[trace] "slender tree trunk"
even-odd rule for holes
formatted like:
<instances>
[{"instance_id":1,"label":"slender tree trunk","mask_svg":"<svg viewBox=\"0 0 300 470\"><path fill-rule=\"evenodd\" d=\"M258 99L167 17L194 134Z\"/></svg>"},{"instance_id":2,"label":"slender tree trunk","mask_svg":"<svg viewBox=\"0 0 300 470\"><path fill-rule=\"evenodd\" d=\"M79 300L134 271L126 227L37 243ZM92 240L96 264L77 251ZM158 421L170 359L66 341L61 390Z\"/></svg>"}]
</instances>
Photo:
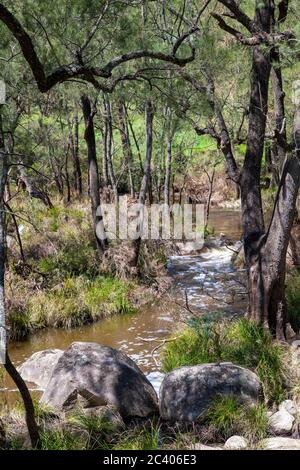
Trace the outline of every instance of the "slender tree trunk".
<instances>
[{"instance_id":1,"label":"slender tree trunk","mask_svg":"<svg viewBox=\"0 0 300 470\"><path fill-rule=\"evenodd\" d=\"M66 152L65 162L64 175L66 183L67 189L67 202L70 202L71 200L71 191L69 173L68 167L69 159L69 154L70 148L68 145L67 154Z\"/></svg>"},{"instance_id":2,"label":"slender tree trunk","mask_svg":"<svg viewBox=\"0 0 300 470\"><path fill-rule=\"evenodd\" d=\"M3 133L2 123L1 104L0 106L0 335L1 357L2 361L7 372L14 382L19 390L24 404L26 421L27 426L31 442L33 448L39 448L40 444L39 433L38 427L35 418L34 408L30 393L25 383L11 361L7 350L7 346L5 322L5 270L6 254L5 252L6 240L4 214L4 195L7 176L7 169L8 165Z\"/></svg>"},{"instance_id":3,"label":"slender tree trunk","mask_svg":"<svg viewBox=\"0 0 300 470\"><path fill-rule=\"evenodd\" d=\"M108 95L104 95L104 100L106 115L107 128L106 139L106 153L107 151L106 158L107 164L109 177L113 191L116 203L118 199L118 194L117 185L114 172L113 163L113 130L112 119L111 104Z\"/></svg>"},{"instance_id":4,"label":"slender tree trunk","mask_svg":"<svg viewBox=\"0 0 300 470\"><path fill-rule=\"evenodd\" d=\"M146 105L145 113L146 123L146 155L144 163L144 172L141 184L138 201L138 202L142 208L145 205L151 173L152 148L153 130L153 106L151 100L147 100ZM141 238L140 236L135 240L134 247L134 252L133 265L135 268L138 264L141 242ZM143 220L141 220L141 224L143 224Z\"/></svg>"},{"instance_id":5,"label":"slender tree trunk","mask_svg":"<svg viewBox=\"0 0 300 470\"><path fill-rule=\"evenodd\" d=\"M104 234L103 219L101 212L100 197L100 189L98 167L96 152L96 145L94 127L93 121L95 112L91 108L90 98L84 94L81 98L83 113L85 124L85 133L84 137L87 145L88 157L88 169L89 187L92 217L95 235L97 243L98 251L102 254L105 249L107 244L106 240L100 240L97 234L97 227L101 225L101 230Z\"/></svg>"},{"instance_id":6,"label":"slender tree trunk","mask_svg":"<svg viewBox=\"0 0 300 470\"><path fill-rule=\"evenodd\" d=\"M104 121L103 136L103 147L102 166L102 173L103 187L107 187L108 185L108 173L107 154L107 147L108 131L108 127L107 120L105 117Z\"/></svg>"},{"instance_id":7,"label":"slender tree trunk","mask_svg":"<svg viewBox=\"0 0 300 470\"><path fill-rule=\"evenodd\" d=\"M171 171L172 151L172 146L173 136L169 135L167 142L167 149L165 166L165 170L164 191L164 203L169 205L170 199L170 187Z\"/></svg>"},{"instance_id":8,"label":"slender tree trunk","mask_svg":"<svg viewBox=\"0 0 300 470\"><path fill-rule=\"evenodd\" d=\"M133 161L131 145L129 136L128 127L126 116L126 109L124 104L121 100L118 104L118 112L120 131L124 159L126 162L128 173L128 180L129 184L130 194L133 199L134 196L134 185L132 171L132 159Z\"/></svg>"},{"instance_id":9,"label":"slender tree trunk","mask_svg":"<svg viewBox=\"0 0 300 470\"><path fill-rule=\"evenodd\" d=\"M81 167L79 157L79 121L77 111L74 117L74 133L72 133L72 128L69 119L68 120L69 134L69 138L71 149L73 168L74 188L76 192L78 197L81 197L83 192L82 183L82 178Z\"/></svg>"},{"instance_id":10,"label":"slender tree trunk","mask_svg":"<svg viewBox=\"0 0 300 470\"><path fill-rule=\"evenodd\" d=\"M204 234L208 233L207 232L209 217L210 212L211 200L213 192L213 188L215 173L215 169L214 167L211 177L209 174L205 169L205 173L206 173L208 179L209 185L209 190L206 205L206 212L205 221Z\"/></svg>"}]
</instances>

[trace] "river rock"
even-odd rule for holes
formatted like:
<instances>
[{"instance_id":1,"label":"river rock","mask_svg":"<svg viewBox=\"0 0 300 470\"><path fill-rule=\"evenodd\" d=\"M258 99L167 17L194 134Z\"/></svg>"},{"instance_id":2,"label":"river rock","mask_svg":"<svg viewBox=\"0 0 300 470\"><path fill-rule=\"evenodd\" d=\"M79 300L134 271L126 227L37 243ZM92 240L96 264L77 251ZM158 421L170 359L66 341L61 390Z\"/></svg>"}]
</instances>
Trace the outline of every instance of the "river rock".
<instances>
[{"instance_id":1,"label":"river rock","mask_svg":"<svg viewBox=\"0 0 300 470\"><path fill-rule=\"evenodd\" d=\"M233 436L232 436L226 441L224 446L226 449L235 450L240 450L245 449L248 447L248 443L246 439L244 437L236 435L235 435Z\"/></svg>"},{"instance_id":2,"label":"river rock","mask_svg":"<svg viewBox=\"0 0 300 470\"><path fill-rule=\"evenodd\" d=\"M295 417L296 417L297 413L297 408L293 400L284 400L279 406L279 411L285 411L289 413L291 415Z\"/></svg>"},{"instance_id":3,"label":"river rock","mask_svg":"<svg viewBox=\"0 0 300 470\"><path fill-rule=\"evenodd\" d=\"M199 443L197 443L193 445L189 450L207 451L223 450L223 448L218 446L210 446Z\"/></svg>"},{"instance_id":4,"label":"river rock","mask_svg":"<svg viewBox=\"0 0 300 470\"><path fill-rule=\"evenodd\" d=\"M55 409L69 409L80 403L85 407L111 405L115 407L123 418L134 417L144 417L157 413L157 395L151 384L137 366L126 354L112 348L95 343L75 342L62 354L55 367L49 382L42 397L41 402Z\"/></svg>"},{"instance_id":5,"label":"river rock","mask_svg":"<svg viewBox=\"0 0 300 470\"><path fill-rule=\"evenodd\" d=\"M44 390L48 383L54 369L59 359L63 355L63 350L57 349L48 349L46 350L40 351L33 354L18 368L18 370L24 380L30 382L34 383Z\"/></svg>"},{"instance_id":6,"label":"river rock","mask_svg":"<svg viewBox=\"0 0 300 470\"><path fill-rule=\"evenodd\" d=\"M241 403L256 403L262 396L262 390L261 383L257 375L253 372L249 370L231 363L212 363L186 367L182 367L174 370L166 375L160 388L160 412L163 419L173 422L180 421L192 422L201 419L215 398L219 395L234 395Z\"/></svg>"},{"instance_id":7,"label":"river rock","mask_svg":"<svg viewBox=\"0 0 300 470\"><path fill-rule=\"evenodd\" d=\"M269 419L269 427L271 432L278 436L288 435L291 434L293 426L295 419L292 415L285 410L280 410L272 415Z\"/></svg>"},{"instance_id":8,"label":"river rock","mask_svg":"<svg viewBox=\"0 0 300 470\"><path fill-rule=\"evenodd\" d=\"M263 441L262 441L261 445L264 450L300 450L300 439L294 439L286 437L275 437L271 438L268 438Z\"/></svg>"}]
</instances>

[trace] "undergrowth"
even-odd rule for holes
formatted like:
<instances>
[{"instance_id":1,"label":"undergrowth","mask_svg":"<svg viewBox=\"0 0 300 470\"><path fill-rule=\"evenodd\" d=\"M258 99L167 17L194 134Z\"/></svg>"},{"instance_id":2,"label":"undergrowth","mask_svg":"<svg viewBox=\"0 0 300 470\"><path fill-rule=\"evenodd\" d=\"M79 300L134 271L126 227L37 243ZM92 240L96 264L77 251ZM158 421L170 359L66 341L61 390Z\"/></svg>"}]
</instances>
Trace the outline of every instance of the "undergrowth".
<instances>
[{"instance_id":1,"label":"undergrowth","mask_svg":"<svg viewBox=\"0 0 300 470\"><path fill-rule=\"evenodd\" d=\"M163 368L167 372L181 366L188 366L219 361L229 361L255 371L262 381L265 397L272 402L280 402L286 396L286 381L284 361L284 348L278 343L274 342L270 334L252 322L246 319L242 319L229 322L223 322L212 316L192 319L180 335L176 335L176 339L167 343L162 353Z\"/></svg>"}]
</instances>

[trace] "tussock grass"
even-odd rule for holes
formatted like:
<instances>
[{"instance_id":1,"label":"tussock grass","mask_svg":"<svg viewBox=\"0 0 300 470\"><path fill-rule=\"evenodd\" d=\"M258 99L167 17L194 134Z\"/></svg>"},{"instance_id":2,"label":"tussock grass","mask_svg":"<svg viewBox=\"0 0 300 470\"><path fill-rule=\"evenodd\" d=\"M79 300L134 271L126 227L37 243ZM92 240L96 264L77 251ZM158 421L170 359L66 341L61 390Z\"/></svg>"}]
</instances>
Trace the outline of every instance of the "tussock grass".
<instances>
[{"instance_id":1,"label":"tussock grass","mask_svg":"<svg viewBox=\"0 0 300 470\"><path fill-rule=\"evenodd\" d=\"M43 291L37 294L29 300L28 309L29 322L32 329L37 329L51 326L56 327L71 328L103 318L108 315L132 313L134 310L128 299L128 296L131 285L121 280L100 276L93 280L83 277L67 278L58 286L49 291Z\"/></svg>"},{"instance_id":2,"label":"tussock grass","mask_svg":"<svg viewBox=\"0 0 300 470\"><path fill-rule=\"evenodd\" d=\"M219 361L229 361L255 371L261 379L265 396L270 402L280 402L286 396L286 369L284 363L284 347L273 340L270 334L249 320L245 319L229 322L222 322L204 316L202 319L192 319L189 326L173 341L167 343L162 353L163 368L167 372L181 366L188 366Z\"/></svg>"},{"instance_id":3,"label":"tussock grass","mask_svg":"<svg viewBox=\"0 0 300 470\"><path fill-rule=\"evenodd\" d=\"M61 430L48 430L40 432L41 444L41 450L85 450L85 444L81 438L67 431Z\"/></svg>"},{"instance_id":4,"label":"tussock grass","mask_svg":"<svg viewBox=\"0 0 300 470\"><path fill-rule=\"evenodd\" d=\"M209 427L209 431L216 441L222 440L224 441L233 435L242 435L252 444L266 437L268 430L268 420L264 405L251 406L247 406L239 404L236 398L232 396L221 396L216 398L206 414L206 423Z\"/></svg>"},{"instance_id":5,"label":"tussock grass","mask_svg":"<svg viewBox=\"0 0 300 470\"><path fill-rule=\"evenodd\" d=\"M117 443L111 448L114 450L156 450L159 448L160 432L160 426L152 421L149 425L145 425L141 427L136 427L121 434L118 438Z\"/></svg>"}]
</instances>

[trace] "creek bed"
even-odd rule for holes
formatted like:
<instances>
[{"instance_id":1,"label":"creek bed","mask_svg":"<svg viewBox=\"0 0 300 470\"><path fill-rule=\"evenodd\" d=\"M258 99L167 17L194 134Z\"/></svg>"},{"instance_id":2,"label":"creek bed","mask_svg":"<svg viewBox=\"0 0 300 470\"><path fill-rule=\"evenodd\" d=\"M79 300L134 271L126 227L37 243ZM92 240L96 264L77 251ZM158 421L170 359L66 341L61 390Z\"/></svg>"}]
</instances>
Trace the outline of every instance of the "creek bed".
<instances>
[{"instance_id":1,"label":"creek bed","mask_svg":"<svg viewBox=\"0 0 300 470\"><path fill-rule=\"evenodd\" d=\"M152 305L141 308L137 314L111 317L92 324L70 330L56 329L49 329L38 332L22 342L12 342L9 347L12 360L18 365L35 352L50 348L66 349L73 341L95 342L122 350L131 357L146 374L157 391L159 387L163 376L160 369L159 356L160 350L152 351L165 340L177 327L186 314L180 305L185 306L185 291L191 309L199 314L220 311L225 314L240 313L244 310L246 301L244 293L245 289L239 282L237 271L231 266L232 248L223 246L203 250L200 255L192 256L172 256L168 262L168 271L175 281L170 293L164 295L162 299ZM241 231L239 211L212 209L209 223L214 229L216 238L222 233L232 240L239 240ZM14 399L15 394L12 385L7 383L5 395L9 401Z\"/></svg>"}]
</instances>

